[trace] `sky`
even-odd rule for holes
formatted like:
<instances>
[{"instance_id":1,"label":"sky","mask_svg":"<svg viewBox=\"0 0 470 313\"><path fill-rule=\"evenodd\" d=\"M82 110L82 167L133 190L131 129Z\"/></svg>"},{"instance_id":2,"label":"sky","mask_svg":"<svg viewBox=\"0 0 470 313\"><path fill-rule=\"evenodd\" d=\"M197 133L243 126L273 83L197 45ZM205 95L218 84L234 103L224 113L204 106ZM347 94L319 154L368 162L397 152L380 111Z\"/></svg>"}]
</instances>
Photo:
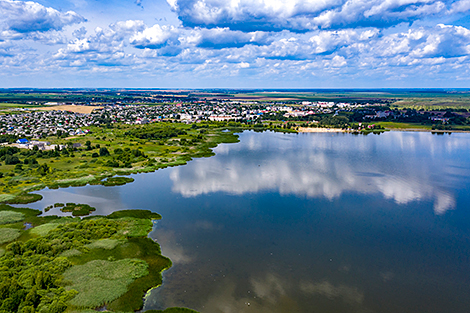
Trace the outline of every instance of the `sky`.
<instances>
[{"instance_id":1,"label":"sky","mask_svg":"<svg viewBox=\"0 0 470 313\"><path fill-rule=\"evenodd\" d=\"M50 88L258 88L470 88L470 0L203 0L46 0L28 1L0 0L0 88L21 87Z\"/></svg>"}]
</instances>

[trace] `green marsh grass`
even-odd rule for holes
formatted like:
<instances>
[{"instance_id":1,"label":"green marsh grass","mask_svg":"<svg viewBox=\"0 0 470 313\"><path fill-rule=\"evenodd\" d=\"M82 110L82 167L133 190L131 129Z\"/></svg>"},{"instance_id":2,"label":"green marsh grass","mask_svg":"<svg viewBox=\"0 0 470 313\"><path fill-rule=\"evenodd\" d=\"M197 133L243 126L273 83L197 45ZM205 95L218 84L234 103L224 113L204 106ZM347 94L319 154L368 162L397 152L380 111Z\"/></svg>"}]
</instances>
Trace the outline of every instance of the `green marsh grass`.
<instances>
[{"instance_id":1,"label":"green marsh grass","mask_svg":"<svg viewBox=\"0 0 470 313\"><path fill-rule=\"evenodd\" d=\"M9 224L18 222L22 221L25 217L24 214L20 213L21 212L7 211L0 211L0 225L3 224Z\"/></svg>"},{"instance_id":2,"label":"green marsh grass","mask_svg":"<svg viewBox=\"0 0 470 313\"><path fill-rule=\"evenodd\" d=\"M50 231L55 229L61 224L57 223L45 223L47 224L40 225L35 227L30 230L30 233L39 236L43 236L47 235Z\"/></svg>"},{"instance_id":3,"label":"green marsh grass","mask_svg":"<svg viewBox=\"0 0 470 313\"><path fill-rule=\"evenodd\" d=\"M164 310L150 310L144 312L148 313L197 313L199 312L186 308L180 308L174 307L176 308L168 308Z\"/></svg>"},{"instance_id":4,"label":"green marsh grass","mask_svg":"<svg viewBox=\"0 0 470 313\"><path fill-rule=\"evenodd\" d=\"M82 254L82 252L76 249L70 249L65 251L60 254L60 257L68 257L77 256Z\"/></svg>"},{"instance_id":5,"label":"green marsh grass","mask_svg":"<svg viewBox=\"0 0 470 313\"><path fill-rule=\"evenodd\" d=\"M105 238L107 239L101 239L93 242L87 245L85 245L86 248L93 249L100 249L111 250L115 248L120 244L124 243L126 241L113 239Z\"/></svg>"},{"instance_id":6,"label":"green marsh grass","mask_svg":"<svg viewBox=\"0 0 470 313\"><path fill-rule=\"evenodd\" d=\"M2 244L10 242L16 240L21 235L20 230L11 228L0 228L0 244Z\"/></svg>"},{"instance_id":7,"label":"green marsh grass","mask_svg":"<svg viewBox=\"0 0 470 313\"><path fill-rule=\"evenodd\" d=\"M148 264L144 261L137 259L124 259L112 262L103 260L97 260L91 261L83 265L77 265L70 268L65 271L64 276L65 281L70 281L71 285L66 288L76 290L80 293L69 302L73 305L79 307L94 308L105 304L118 298L127 292L127 286L133 281L138 278L148 275Z\"/></svg>"}]
</instances>

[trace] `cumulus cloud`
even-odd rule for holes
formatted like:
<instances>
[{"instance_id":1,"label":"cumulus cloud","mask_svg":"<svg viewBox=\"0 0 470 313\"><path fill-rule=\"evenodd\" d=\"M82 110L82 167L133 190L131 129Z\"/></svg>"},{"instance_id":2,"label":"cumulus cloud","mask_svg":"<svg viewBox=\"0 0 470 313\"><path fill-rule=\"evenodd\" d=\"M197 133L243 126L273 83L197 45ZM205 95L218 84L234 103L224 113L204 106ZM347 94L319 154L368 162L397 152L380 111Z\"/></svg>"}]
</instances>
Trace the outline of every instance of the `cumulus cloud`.
<instances>
[{"instance_id":1,"label":"cumulus cloud","mask_svg":"<svg viewBox=\"0 0 470 313\"><path fill-rule=\"evenodd\" d=\"M132 54L125 52L126 41L131 36L139 31L146 29L143 21L137 20L128 20L115 23L106 28L96 27L92 35L86 36L87 31L84 27L74 31L75 38L68 43L66 47L58 50L53 57L56 60L60 60L64 61L63 65L80 67L85 66L125 66L134 61Z\"/></svg>"},{"instance_id":2,"label":"cumulus cloud","mask_svg":"<svg viewBox=\"0 0 470 313\"><path fill-rule=\"evenodd\" d=\"M28 1L29 2L8 0L0 0L0 37L17 39L26 37L28 34L62 30L66 26L84 22L85 18L74 12L70 11L63 13L49 7L45 7L39 3Z\"/></svg>"},{"instance_id":3,"label":"cumulus cloud","mask_svg":"<svg viewBox=\"0 0 470 313\"><path fill-rule=\"evenodd\" d=\"M227 28L217 28L209 29L197 27L193 29L179 28L173 26L156 24L151 27L147 27L141 31L137 32L130 38L130 42L134 47L142 49L159 49L168 46L195 47L209 49L218 49L242 47L248 44L259 45L267 44L273 41L265 32L251 32L247 33L239 31L233 31Z\"/></svg>"},{"instance_id":4,"label":"cumulus cloud","mask_svg":"<svg viewBox=\"0 0 470 313\"><path fill-rule=\"evenodd\" d=\"M290 1L272 0L243 0L235 1L213 0L167 0L170 6L176 13L185 26L193 27L198 26L211 28L216 27L228 27L235 30L252 31L260 30L269 31L278 31L286 29L302 32L322 28L355 27L385 27L398 24L402 22L411 22L418 18L447 13L451 10L465 10L467 3L455 4L453 9L442 1L434 0L328 0L321 1L309 0L294 0Z\"/></svg>"},{"instance_id":5,"label":"cumulus cloud","mask_svg":"<svg viewBox=\"0 0 470 313\"><path fill-rule=\"evenodd\" d=\"M176 27L164 25L162 26L156 24L149 28L145 28L144 30L133 35L130 39L130 43L135 47L143 49L143 48L158 49L171 44L177 44L179 31Z\"/></svg>"}]
</instances>

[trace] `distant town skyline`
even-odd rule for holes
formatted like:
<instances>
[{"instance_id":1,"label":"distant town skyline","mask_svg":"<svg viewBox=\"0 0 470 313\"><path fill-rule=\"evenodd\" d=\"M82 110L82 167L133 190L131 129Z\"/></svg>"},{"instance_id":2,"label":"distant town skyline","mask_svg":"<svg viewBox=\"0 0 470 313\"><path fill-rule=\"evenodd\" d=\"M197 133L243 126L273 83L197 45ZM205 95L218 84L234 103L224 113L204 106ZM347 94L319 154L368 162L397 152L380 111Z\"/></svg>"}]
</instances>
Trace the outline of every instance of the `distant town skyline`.
<instances>
[{"instance_id":1,"label":"distant town skyline","mask_svg":"<svg viewBox=\"0 0 470 313\"><path fill-rule=\"evenodd\" d=\"M46 88L117 88L121 87L136 88L437 88L470 88L470 0L320 0L124 0L48 0L26 1L0 0L0 88L23 87Z\"/></svg>"}]
</instances>

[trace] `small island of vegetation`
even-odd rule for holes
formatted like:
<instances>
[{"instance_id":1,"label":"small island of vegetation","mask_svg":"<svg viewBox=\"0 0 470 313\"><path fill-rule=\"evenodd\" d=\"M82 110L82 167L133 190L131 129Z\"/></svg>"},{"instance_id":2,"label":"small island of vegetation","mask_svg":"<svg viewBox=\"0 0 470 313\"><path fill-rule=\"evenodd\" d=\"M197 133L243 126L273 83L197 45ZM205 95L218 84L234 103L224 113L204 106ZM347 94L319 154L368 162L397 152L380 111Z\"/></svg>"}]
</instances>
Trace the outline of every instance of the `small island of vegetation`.
<instances>
[{"instance_id":1,"label":"small island of vegetation","mask_svg":"<svg viewBox=\"0 0 470 313\"><path fill-rule=\"evenodd\" d=\"M162 218L159 214L143 210L129 210L117 211L107 216L97 216L82 218L49 216L39 217L40 211L26 208L17 208L7 205L0 205L0 312L5 313L15 312L30 313L94 312L98 307L101 311L116 312L133 312L142 308L143 304L142 299L148 290L162 283L161 272L171 266L171 261L162 255L159 245L147 236L153 225L152 220ZM196 311L179 308L170 308L163 311L147 311L150 312L181 313ZM63 208L72 207L72 204L66 204Z\"/></svg>"}]
</instances>

